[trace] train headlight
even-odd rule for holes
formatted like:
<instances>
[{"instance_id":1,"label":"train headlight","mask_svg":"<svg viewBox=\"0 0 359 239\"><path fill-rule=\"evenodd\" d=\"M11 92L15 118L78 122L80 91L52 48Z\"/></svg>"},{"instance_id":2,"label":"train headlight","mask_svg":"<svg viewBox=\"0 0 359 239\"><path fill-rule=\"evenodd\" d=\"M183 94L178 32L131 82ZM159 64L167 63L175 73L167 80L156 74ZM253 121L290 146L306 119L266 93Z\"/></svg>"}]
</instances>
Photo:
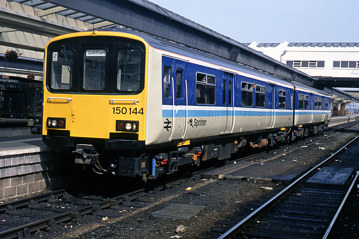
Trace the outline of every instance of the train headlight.
<instances>
[{"instance_id":1,"label":"train headlight","mask_svg":"<svg viewBox=\"0 0 359 239\"><path fill-rule=\"evenodd\" d=\"M130 123L126 123L125 128L127 131L132 130L132 124Z\"/></svg>"},{"instance_id":2,"label":"train headlight","mask_svg":"<svg viewBox=\"0 0 359 239\"><path fill-rule=\"evenodd\" d=\"M57 120L52 120L51 123L52 128L53 127L57 127L58 123L57 124Z\"/></svg>"},{"instance_id":3,"label":"train headlight","mask_svg":"<svg viewBox=\"0 0 359 239\"><path fill-rule=\"evenodd\" d=\"M139 121L123 121L117 120L116 123L116 131L138 132Z\"/></svg>"},{"instance_id":4,"label":"train headlight","mask_svg":"<svg viewBox=\"0 0 359 239\"><path fill-rule=\"evenodd\" d=\"M64 118L48 118L47 121L47 127L50 128L57 128L64 129L66 126L66 119Z\"/></svg>"}]
</instances>

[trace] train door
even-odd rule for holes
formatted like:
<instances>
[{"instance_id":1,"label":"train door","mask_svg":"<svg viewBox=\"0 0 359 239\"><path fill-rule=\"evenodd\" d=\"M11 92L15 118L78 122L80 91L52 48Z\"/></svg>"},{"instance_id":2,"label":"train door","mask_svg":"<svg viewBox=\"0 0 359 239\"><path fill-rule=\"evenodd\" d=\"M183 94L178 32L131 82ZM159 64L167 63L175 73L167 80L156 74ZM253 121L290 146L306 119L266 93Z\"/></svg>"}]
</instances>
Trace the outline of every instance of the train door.
<instances>
[{"instance_id":1,"label":"train door","mask_svg":"<svg viewBox=\"0 0 359 239\"><path fill-rule=\"evenodd\" d=\"M163 58L164 68L164 75L168 74L167 80L164 80L163 90L165 91L164 102L167 106L166 108L171 112L165 120L168 125L167 130L171 131L169 138L169 140L182 139L185 137L186 126L186 122L188 115L188 103L187 90L185 78L184 74L185 70L185 63L172 59L167 58Z\"/></svg>"},{"instance_id":2,"label":"train door","mask_svg":"<svg viewBox=\"0 0 359 239\"><path fill-rule=\"evenodd\" d=\"M309 123L312 123L314 120L315 105L314 104L314 98L312 94L310 94L309 99L309 103L310 115L310 119Z\"/></svg>"},{"instance_id":3,"label":"train door","mask_svg":"<svg viewBox=\"0 0 359 239\"><path fill-rule=\"evenodd\" d=\"M268 128L273 128L275 124L275 91L274 87L276 87L272 84L269 84L268 89L268 101L269 117L270 117L269 122L270 122Z\"/></svg>"},{"instance_id":4,"label":"train door","mask_svg":"<svg viewBox=\"0 0 359 239\"><path fill-rule=\"evenodd\" d=\"M225 128L224 133L230 133L233 131L234 123L234 74L224 73L223 78L223 83L222 81L223 87L223 104L226 108L226 124Z\"/></svg>"}]
</instances>

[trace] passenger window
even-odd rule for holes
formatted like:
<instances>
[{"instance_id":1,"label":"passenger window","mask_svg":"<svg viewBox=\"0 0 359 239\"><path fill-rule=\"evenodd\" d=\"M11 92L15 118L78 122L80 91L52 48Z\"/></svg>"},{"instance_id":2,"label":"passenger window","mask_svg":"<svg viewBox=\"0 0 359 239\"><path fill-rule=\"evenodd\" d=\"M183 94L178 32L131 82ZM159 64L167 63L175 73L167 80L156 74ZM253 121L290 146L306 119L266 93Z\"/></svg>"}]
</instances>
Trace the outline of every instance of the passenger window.
<instances>
[{"instance_id":1,"label":"passenger window","mask_svg":"<svg viewBox=\"0 0 359 239\"><path fill-rule=\"evenodd\" d=\"M302 94L299 94L298 98L299 106L298 108L300 109L304 109L304 98Z\"/></svg>"},{"instance_id":2,"label":"passenger window","mask_svg":"<svg viewBox=\"0 0 359 239\"><path fill-rule=\"evenodd\" d=\"M202 73L197 73L196 78L196 100L197 104L215 104L215 76Z\"/></svg>"},{"instance_id":3,"label":"passenger window","mask_svg":"<svg viewBox=\"0 0 359 239\"><path fill-rule=\"evenodd\" d=\"M329 101L327 98L325 101L325 109L328 110L329 108Z\"/></svg>"},{"instance_id":4,"label":"passenger window","mask_svg":"<svg viewBox=\"0 0 359 239\"><path fill-rule=\"evenodd\" d=\"M322 110L322 98L319 98L319 109Z\"/></svg>"},{"instance_id":5,"label":"passenger window","mask_svg":"<svg viewBox=\"0 0 359 239\"><path fill-rule=\"evenodd\" d=\"M177 99L181 99L182 97L182 79L183 69L181 69L177 68L176 73L176 97Z\"/></svg>"},{"instance_id":6,"label":"passenger window","mask_svg":"<svg viewBox=\"0 0 359 239\"><path fill-rule=\"evenodd\" d=\"M105 88L105 84L106 62L106 51L104 50L86 50L84 58L84 60L83 89L88 90L102 90Z\"/></svg>"},{"instance_id":7,"label":"passenger window","mask_svg":"<svg viewBox=\"0 0 359 239\"><path fill-rule=\"evenodd\" d=\"M227 104L226 103L226 82L224 79L222 84L223 94L223 105Z\"/></svg>"},{"instance_id":8,"label":"passenger window","mask_svg":"<svg viewBox=\"0 0 359 239\"><path fill-rule=\"evenodd\" d=\"M306 95L304 97L304 109L309 109L309 97L310 96Z\"/></svg>"},{"instance_id":9,"label":"passenger window","mask_svg":"<svg viewBox=\"0 0 359 239\"><path fill-rule=\"evenodd\" d=\"M256 86L256 107L265 107L265 87L263 86Z\"/></svg>"},{"instance_id":10,"label":"passenger window","mask_svg":"<svg viewBox=\"0 0 359 239\"><path fill-rule=\"evenodd\" d=\"M320 99L319 97L315 97L314 100L314 105L316 110L320 109L321 104Z\"/></svg>"},{"instance_id":11,"label":"passenger window","mask_svg":"<svg viewBox=\"0 0 359 239\"><path fill-rule=\"evenodd\" d=\"M171 67L167 66L164 66L163 75L163 97L166 98L171 98Z\"/></svg>"},{"instance_id":12,"label":"passenger window","mask_svg":"<svg viewBox=\"0 0 359 239\"><path fill-rule=\"evenodd\" d=\"M286 91L282 90L279 90L279 108L284 108L285 110L286 106Z\"/></svg>"},{"instance_id":13,"label":"passenger window","mask_svg":"<svg viewBox=\"0 0 359 239\"><path fill-rule=\"evenodd\" d=\"M242 82L242 88L241 86L242 94L242 106L253 106L253 84L248 83L244 82Z\"/></svg>"},{"instance_id":14,"label":"passenger window","mask_svg":"<svg viewBox=\"0 0 359 239\"><path fill-rule=\"evenodd\" d=\"M228 84L228 90L229 98L228 102L229 100L229 105L233 104L232 103L232 92L231 94L232 88L231 90L232 86L232 82L230 80Z\"/></svg>"}]
</instances>

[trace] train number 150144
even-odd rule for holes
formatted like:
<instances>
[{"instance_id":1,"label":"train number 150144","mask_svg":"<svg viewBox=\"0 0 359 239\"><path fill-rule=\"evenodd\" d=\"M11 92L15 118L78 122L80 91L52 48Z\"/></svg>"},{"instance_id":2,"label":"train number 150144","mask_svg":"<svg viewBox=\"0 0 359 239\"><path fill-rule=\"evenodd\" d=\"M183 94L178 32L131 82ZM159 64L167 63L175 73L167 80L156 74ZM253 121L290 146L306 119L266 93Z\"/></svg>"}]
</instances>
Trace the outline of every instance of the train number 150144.
<instances>
[{"instance_id":1,"label":"train number 150144","mask_svg":"<svg viewBox=\"0 0 359 239\"><path fill-rule=\"evenodd\" d=\"M123 114L123 115L127 114L134 115L138 115L138 114L142 115L144 114L143 112L143 108L139 108L133 107L135 108L129 107L130 108L124 107L113 107L112 110L113 114Z\"/></svg>"}]
</instances>

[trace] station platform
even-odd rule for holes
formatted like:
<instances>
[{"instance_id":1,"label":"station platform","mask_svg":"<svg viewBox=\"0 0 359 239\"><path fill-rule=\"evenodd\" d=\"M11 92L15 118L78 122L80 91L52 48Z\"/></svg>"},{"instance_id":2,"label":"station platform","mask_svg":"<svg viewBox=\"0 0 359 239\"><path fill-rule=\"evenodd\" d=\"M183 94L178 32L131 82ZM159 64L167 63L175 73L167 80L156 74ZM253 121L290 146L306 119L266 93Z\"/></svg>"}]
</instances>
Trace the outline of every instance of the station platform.
<instances>
[{"instance_id":1,"label":"station platform","mask_svg":"<svg viewBox=\"0 0 359 239\"><path fill-rule=\"evenodd\" d=\"M42 141L41 135L37 134L32 135L30 133L26 135L13 137L0 137L0 201L2 201L44 191L48 189L54 189L63 187L71 183L68 176L73 170L72 162L68 160L71 156L67 153L57 152L52 152Z\"/></svg>"},{"instance_id":2,"label":"station platform","mask_svg":"<svg viewBox=\"0 0 359 239\"><path fill-rule=\"evenodd\" d=\"M40 135L32 135L31 134L27 135L14 137L0 137L0 156L4 156L15 155L30 153L38 153L43 152L48 150L48 149L42 141L42 136Z\"/></svg>"}]
</instances>

